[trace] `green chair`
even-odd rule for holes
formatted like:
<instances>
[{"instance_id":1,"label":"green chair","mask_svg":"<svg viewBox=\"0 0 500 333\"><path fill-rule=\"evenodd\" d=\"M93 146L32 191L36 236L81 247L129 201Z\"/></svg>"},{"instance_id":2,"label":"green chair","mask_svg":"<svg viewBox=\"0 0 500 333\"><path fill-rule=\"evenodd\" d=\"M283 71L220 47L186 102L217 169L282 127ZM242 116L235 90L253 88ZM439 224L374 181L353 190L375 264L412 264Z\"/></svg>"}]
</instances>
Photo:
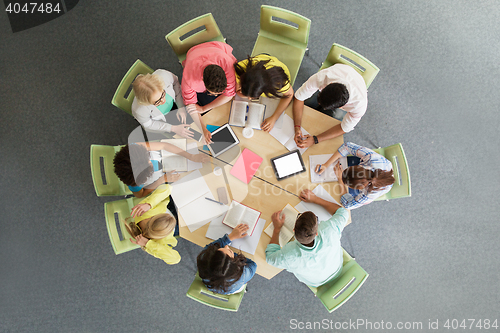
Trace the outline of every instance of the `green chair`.
<instances>
[{"instance_id":1,"label":"green chair","mask_svg":"<svg viewBox=\"0 0 500 333\"><path fill-rule=\"evenodd\" d=\"M304 55L307 49L311 20L305 17L290 11L276 7L261 5L260 30L252 52L252 57L262 53L266 53L276 57L286 65L290 72L290 82L292 87L296 77Z\"/></svg>"},{"instance_id":2,"label":"green chair","mask_svg":"<svg viewBox=\"0 0 500 333\"><path fill-rule=\"evenodd\" d=\"M91 145L90 152L91 170L94 186L97 196L122 196L132 194L132 193L124 183L120 181L114 172L113 159L117 151L121 149L122 146L117 146Z\"/></svg>"},{"instance_id":3,"label":"green chair","mask_svg":"<svg viewBox=\"0 0 500 333\"><path fill-rule=\"evenodd\" d=\"M238 311L240 304L245 293L246 285L242 291L235 294L227 295L219 294L208 290L197 273L193 282L187 291L186 296L205 305L224 310L232 311L234 312Z\"/></svg>"},{"instance_id":4,"label":"green chair","mask_svg":"<svg viewBox=\"0 0 500 333\"><path fill-rule=\"evenodd\" d=\"M193 19L175 29L165 36L166 39L181 63L185 60L188 50L194 46L206 42L215 41L226 42L220 31L211 13L209 13Z\"/></svg>"},{"instance_id":5,"label":"green chair","mask_svg":"<svg viewBox=\"0 0 500 333\"><path fill-rule=\"evenodd\" d=\"M377 75L379 73L380 69L370 61L363 56L358 53L347 48L341 45L334 43L331 48L327 56L320 69L321 70L329 67L335 64L340 63L348 65L354 68L363 78L365 81L367 89L368 88Z\"/></svg>"},{"instance_id":6,"label":"green chair","mask_svg":"<svg viewBox=\"0 0 500 333\"><path fill-rule=\"evenodd\" d=\"M410 174L405 154L401 143L400 143L383 148L374 149L374 151L382 155L391 161L393 168L395 183L390 191L382 196L375 199L375 201L386 200L407 197L411 197L411 185Z\"/></svg>"},{"instance_id":7,"label":"green chair","mask_svg":"<svg viewBox=\"0 0 500 333\"><path fill-rule=\"evenodd\" d=\"M341 275L318 287L314 287L308 286L319 299L330 313L334 311L343 304L356 293L370 275L343 249L343 266Z\"/></svg>"},{"instance_id":8,"label":"green chair","mask_svg":"<svg viewBox=\"0 0 500 333\"><path fill-rule=\"evenodd\" d=\"M140 202L144 198L129 198L105 203L104 207L107 229L111 244L116 255L139 248L141 247L129 241L132 237L127 231L124 225L125 219L130 216L131 209Z\"/></svg>"},{"instance_id":9,"label":"green chair","mask_svg":"<svg viewBox=\"0 0 500 333\"><path fill-rule=\"evenodd\" d=\"M111 102L112 104L131 115L132 115L131 107L135 94L131 88L131 84L135 79L138 74L144 74L153 73L153 70L148 66L138 59L130 68L123 78L115 93Z\"/></svg>"}]
</instances>

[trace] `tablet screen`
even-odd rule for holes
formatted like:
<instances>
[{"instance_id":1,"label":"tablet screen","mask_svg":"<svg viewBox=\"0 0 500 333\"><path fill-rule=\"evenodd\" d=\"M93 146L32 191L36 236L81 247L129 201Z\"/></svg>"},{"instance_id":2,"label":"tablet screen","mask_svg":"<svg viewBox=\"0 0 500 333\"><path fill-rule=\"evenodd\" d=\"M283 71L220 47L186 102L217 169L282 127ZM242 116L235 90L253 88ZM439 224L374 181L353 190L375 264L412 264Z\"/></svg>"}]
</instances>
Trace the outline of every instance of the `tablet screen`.
<instances>
[{"instance_id":1,"label":"tablet screen","mask_svg":"<svg viewBox=\"0 0 500 333\"><path fill-rule=\"evenodd\" d=\"M224 125L212 133L212 139L213 143L208 146L213 156L217 156L235 145L237 145L239 142L229 126L230 125Z\"/></svg>"},{"instance_id":2,"label":"tablet screen","mask_svg":"<svg viewBox=\"0 0 500 333\"><path fill-rule=\"evenodd\" d=\"M275 171L278 180L280 180L297 174L306 171L303 161L298 150L294 150L294 151L277 157L272 159L273 167Z\"/></svg>"}]
</instances>

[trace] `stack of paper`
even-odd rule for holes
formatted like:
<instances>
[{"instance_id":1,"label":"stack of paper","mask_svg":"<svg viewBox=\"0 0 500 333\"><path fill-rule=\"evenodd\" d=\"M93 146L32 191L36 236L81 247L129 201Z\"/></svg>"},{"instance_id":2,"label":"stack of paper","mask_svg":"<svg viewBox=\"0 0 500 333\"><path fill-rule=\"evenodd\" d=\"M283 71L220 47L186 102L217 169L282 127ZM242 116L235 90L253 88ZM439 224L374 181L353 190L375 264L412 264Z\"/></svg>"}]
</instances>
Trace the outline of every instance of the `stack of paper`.
<instances>
[{"instance_id":1,"label":"stack of paper","mask_svg":"<svg viewBox=\"0 0 500 333\"><path fill-rule=\"evenodd\" d=\"M228 207L205 199L206 197L215 200L215 199L198 169L172 184L172 191L171 195L176 205L177 210L184 220L191 233L210 221L214 218L221 215L227 211Z\"/></svg>"},{"instance_id":2,"label":"stack of paper","mask_svg":"<svg viewBox=\"0 0 500 333\"><path fill-rule=\"evenodd\" d=\"M311 203L301 202L295 206L298 211L302 213L306 211L311 211L317 215L319 222L324 221L330 219L332 215L323 207L319 205ZM327 201L333 202L340 205L321 185L318 185L312 192L321 198Z\"/></svg>"},{"instance_id":3,"label":"stack of paper","mask_svg":"<svg viewBox=\"0 0 500 333\"><path fill-rule=\"evenodd\" d=\"M301 155L308 149L306 148L298 148L295 142L294 137L295 136L294 125L293 119L289 116L283 113L283 123L281 129L275 126L269 133L282 144L290 151L297 149L300 151ZM301 126L301 130L303 135L310 134Z\"/></svg>"}]
</instances>

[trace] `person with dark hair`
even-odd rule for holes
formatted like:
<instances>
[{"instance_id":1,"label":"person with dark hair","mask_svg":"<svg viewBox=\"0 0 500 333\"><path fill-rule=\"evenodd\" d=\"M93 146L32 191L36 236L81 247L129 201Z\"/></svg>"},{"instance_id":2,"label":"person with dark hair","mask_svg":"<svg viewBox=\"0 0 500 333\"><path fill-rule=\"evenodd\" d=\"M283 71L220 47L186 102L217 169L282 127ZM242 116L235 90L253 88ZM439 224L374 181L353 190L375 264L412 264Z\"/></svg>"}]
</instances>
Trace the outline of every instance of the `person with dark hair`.
<instances>
[{"instance_id":1,"label":"person with dark hair","mask_svg":"<svg viewBox=\"0 0 500 333\"><path fill-rule=\"evenodd\" d=\"M216 293L223 294L233 294L242 291L245 285L255 274L258 265L252 260L247 258L241 254L235 254L229 246L233 240L245 237L249 227L245 224L239 224L229 235L225 235L217 240L207 245L197 257L198 274L208 289Z\"/></svg>"},{"instance_id":2,"label":"person with dark hair","mask_svg":"<svg viewBox=\"0 0 500 333\"><path fill-rule=\"evenodd\" d=\"M348 132L352 131L366 111L367 107L367 93L366 84L363 78L355 69L350 66L342 64L336 64L318 72L312 76L296 91L293 104L293 113L295 133L295 141L298 147L304 148L320 142L340 136ZM304 105L304 101L312 97L318 90L317 103L320 107L314 107L321 111L334 110L340 108L346 113L342 120L341 124L336 125L324 132L313 136L307 135L303 135L301 129L301 123Z\"/></svg>"},{"instance_id":3,"label":"person with dark hair","mask_svg":"<svg viewBox=\"0 0 500 333\"><path fill-rule=\"evenodd\" d=\"M341 196L341 203L344 208L350 209L354 209L370 203L377 198L390 191L395 181L393 174L392 163L383 156L366 147L361 146L350 142L345 142L332 156L326 163L315 166L315 171L320 174L329 166L335 162L341 157L351 155L360 158L359 165L350 166L342 172L340 165L336 164L334 169L342 189Z\"/></svg>"},{"instance_id":4,"label":"person with dark hair","mask_svg":"<svg viewBox=\"0 0 500 333\"><path fill-rule=\"evenodd\" d=\"M138 142L133 144L123 146L115 155L113 161L115 173L118 177L132 192L137 197L143 197L149 194L160 185L166 182L173 182L179 179L179 175L173 172L163 173L162 163L161 150L165 150L182 156L196 162L206 162L210 158L204 154L191 154L167 142Z\"/></svg>"},{"instance_id":5,"label":"person with dark hair","mask_svg":"<svg viewBox=\"0 0 500 333\"><path fill-rule=\"evenodd\" d=\"M163 184L156 189L152 194L133 207L131 211L131 217L126 220L125 226L128 232L133 238L130 239L131 242L140 246L143 250L157 258L161 259L168 264L177 264L181 259L179 253L172 248L177 245L176 230L178 235L177 220L167 207L170 201L171 186L167 184Z\"/></svg>"},{"instance_id":6,"label":"person with dark hair","mask_svg":"<svg viewBox=\"0 0 500 333\"><path fill-rule=\"evenodd\" d=\"M260 54L253 57L248 56L248 58L239 62L234 65L236 76L236 92L239 96L250 99L257 99L261 96L266 96L270 98L280 98L280 101L273 115L265 119L261 126L263 130L269 132L274 126L274 124L290 103L293 97L293 89L290 83L290 72L286 65L273 56L265 54Z\"/></svg>"},{"instance_id":7,"label":"person with dark hair","mask_svg":"<svg viewBox=\"0 0 500 333\"><path fill-rule=\"evenodd\" d=\"M235 94L235 74L233 65L237 60L232 54L233 48L225 43L215 41L203 43L190 48L183 63L183 76L181 86L183 99L189 113L193 119L198 118L204 134L206 142L210 143L211 134L204 125L200 115L231 100Z\"/></svg>"},{"instance_id":8,"label":"person with dark hair","mask_svg":"<svg viewBox=\"0 0 500 333\"><path fill-rule=\"evenodd\" d=\"M319 223L318 218L313 212L307 211L297 216L294 231L295 239L281 248L279 244L279 234L285 220L281 210L276 212L271 216L274 229L270 242L266 249L266 262L273 266L285 269L295 275L298 280L310 286L317 287L336 277L341 273L343 261L343 252L340 241L342 231L349 218L349 211L336 204L322 199L309 190L303 190L299 197L302 201L315 203L323 207L332 215L330 219Z\"/></svg>"}]
</instances>

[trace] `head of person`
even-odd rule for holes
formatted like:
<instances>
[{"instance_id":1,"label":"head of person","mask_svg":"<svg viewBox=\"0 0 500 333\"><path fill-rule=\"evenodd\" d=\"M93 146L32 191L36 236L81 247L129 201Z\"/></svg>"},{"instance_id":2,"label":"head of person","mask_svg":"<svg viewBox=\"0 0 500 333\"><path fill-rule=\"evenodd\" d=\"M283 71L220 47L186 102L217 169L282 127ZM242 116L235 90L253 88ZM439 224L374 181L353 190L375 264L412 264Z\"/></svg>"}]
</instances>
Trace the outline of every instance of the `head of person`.
<instances>
[{"instance_id":1,"label":"head of person","mask_svg":"<svg viewBox=\"0 0 500 333\"><path fill-rule=\"evenodd\" d=\"M394 184L395 181L392 170L386 171L380 169L370 170L358 165L356 165L348 168L343 171L342 176L342 180L344 184L353 189L361 190L366 188L367 194L374 190L377 190L390 185Z\"/></svg>"},{"instance_id":2,"label":"head of person","mask_svg":"<svg viewBox=\"0 0 500 333\"><path fill-rule=\"evenodd\" d=\"M206 89L209 94L214 95L218 95L222 93L227 87L227 80L226 75L224 71L221 67L217 65L212 64L207 66L206 66L203 72L203 81Z\"/></svg>"},{"instance_id":3,"label":"head of person","mask_svg":"<svg viewBox=\"0 0 500 333\"><path fill-rule=\"evenodd\" d=\"M132 88L139 103L146 105L153 105L158 106L163 104L166 102L165 97L165 85L163 79L159 75L153 74L139 74L136 78L132 84Z\"/></svg>"},{"instance_id":4,"label":"head of person","mask_svg":"<svg viewBox=\"0 0 500 333\"><path fill-rule=\"evenodd\" d=\"M227 292L230 286L240 279L243 272L243 269L246 264L246 258L242 255L235 255L228 245L222 248L217 244L212 244L202 251L197 258L197 265L200 278L204 280L205 285L210 289L222 292Z\"/></svg>"},{"instance_id":5,"label":"head of person","mask_svg":"<svg viewBox=\"0 0 500 333\"><path fill-rule=\"evenodd\" d=\"M348 103L349 97L349 93L346 86L340 83L331 83L324 88L324 89L319 92L317 100L319 105L326 110L332 110L341 107Z\"/></svg>"},{"instance_id":6,"label":"head of person","mask_svg":"<svg viewBox=\"0 0 500 333\"><path fill-rule=\"evenodd\" d=\"M131 236L135 237L142 234L145 237L149 239L161 239L166 237L171 234L174 230L176 225L176 221L175 217L167 213L155 215L148 220L143 229L142 232L138 227L135 222L130 220L130 219L126 221L125 226L128 232Z\"/></svg>"},{"instance_id":7,"label":"head of person","mask_svg":"<svg viewBox=\"0 0 500 333\"><path fill-rule=\"evenodd\" d=\"M280 90L290 82L288 76L282 68L278 66L274 66L266 69L265 65L271 60L254 61L251 57L248 57L248 61L246 66L243 66L238 63L234 65L236 75L240 78L241 94L251 99L258 99L263 93L268 97L281 97Z\"/></svg>"},{"instance_id":8,"label":"head of person","mask_svg":"<svg viewBox=\"0 0 500 333\"><path fill-rule=\"evenodd\" d=\"M134 186L146 183L147 178L151 176L154 171L153 166L149 158L149 153L144 146L136 144L130 144L123 147L116 153L113 160L114 168L114 172L123 183L130 186Z\"/></svg>"},{"instance_id":9,"label":"head of person","mask_svg":"<svg viewBox=\"0 0 500 333\"><path fill-rule=\"evenodd\" d=\"M315 238L318 234L318 218L312 211L307 211L299 215L295 223L294 234L297 241L304 245L308 246L312 246Z\"/></svg>"}]
</instances>

